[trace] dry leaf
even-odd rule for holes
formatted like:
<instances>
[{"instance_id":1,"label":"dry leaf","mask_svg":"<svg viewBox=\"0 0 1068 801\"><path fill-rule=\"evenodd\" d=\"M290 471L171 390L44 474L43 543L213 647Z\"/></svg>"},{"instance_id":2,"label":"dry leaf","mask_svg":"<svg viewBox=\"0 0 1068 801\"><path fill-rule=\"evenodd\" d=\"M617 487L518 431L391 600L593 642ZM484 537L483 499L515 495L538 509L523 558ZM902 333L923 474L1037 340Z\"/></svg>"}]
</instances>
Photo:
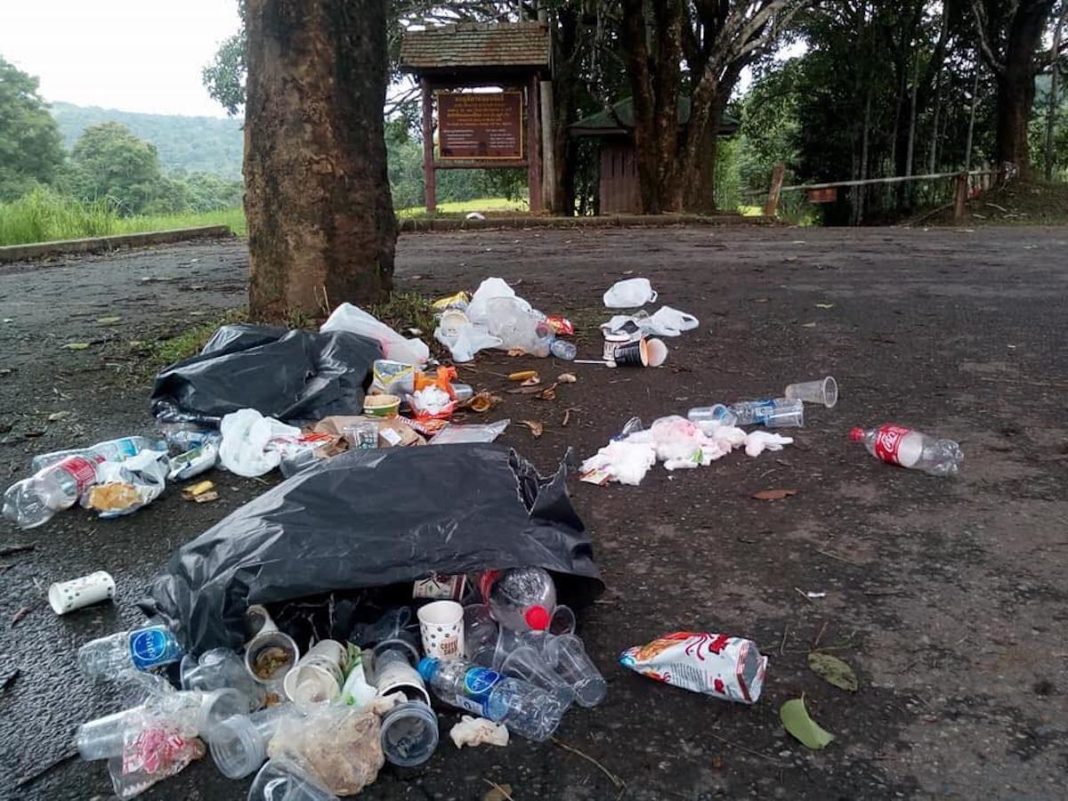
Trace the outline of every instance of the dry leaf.
<instances>
[{"instance_id":1,"label":"dry leaf","mask_svg":"<svg viewBox=\"0 0 1068 801\"><path fill-rule=\"evenodd\" d=\"M565 410L562 422L560 427L567 427L570 421L570 418L573 411L578 411L574 408L569 408Z\"/></svg>"},{"instance_id":2,"label":"dry leaf","mask_svg":"<svg viewBox=\"0 0 1068 801\"><path fill-rule=\"evenodd\" d=\"M508 379L511 381L523 382L529 379L538 377L537 371L533 370L522 371L514 372L508 375Z\"/></svg>"},{"instance_id":3,"label":"dry leaf","mask_svg":"<svg viewBox=\"0 0 1068 801\"><path fill-rule=\"evenodd\" d=\"M528 428L535 439L541 437L544 431L544 424L537 421L525 420L521 420L520 423Z\"/></svg>"},{"instance_id":4,"label":"dry leaf","mask_svg":"<svg viewBox=\"0 0 1068 801\"><path fill-rule=\"evenodd\" d=\"M517 394L528 395L539 394L544 391L540 386L536 385L532 386L521 386L513 389L505 390L510 394Z\"/></svg>"},{"instance_id":5,"label":"dry leaf","mask_svg":"<svg viewBox=\"0 0 1068 801\"><path fill-rule=\"evenodd\" d=\"M570 373L565 373L558 376L557 381L559 383L573 383L577 382L577 378L574 374Z\"/></svg>"},{"instance_id":6,"label":"dry leaf","mask_svg":"<svg viewBox=\"0 0 1068 801\"><path fill-rule=\"evenodd\" d=\"M510 357L519 357L527 355L527 353L524 349L520 348L512 348L507 351L507 355Z\"/></svg>"},{"instance_id":7,"label":"dry leaf","mask_svg":"<svg viewBox=\"0 0 1068 801\"><path fill-rule=\"evenodd\" d=\"M209 491L193 497L193 501L197 503L203 503L212 502L218 500L219 494L215 491Z\"/></svg>"},{"instance_id":8,"label":"dry leaf","mask_svg":"<svg viewBox=\"0 0 1068 801\"><path fill-rule=\"evenodd\" d=\"M487 791L483 797L482 801L514 801L512 794L512 788L510 784L505 784L501 785L490 782L492 785L491 789Z\"/></svg>"},{"instance_id":9,"label":"dry leaf","mask_svg":"<svg viewBox=\"0 0 1068 801\"><path fill-rule=\"evenodd\" d=\"M90 346L90 344L86 342L71 342L73 343L68 343L62 346L65 350L66 349L74 351L78 351L87 350Z\"/></svg>"},{"instance_id":10,"label":"dry leaf","mask_svg":"<svg viewBox=\"0 0 1068 801\"><path fill-rule=\"evenodd\" d=\"M852 668L844 661L828 653L814 651L809 653L807 660L809 669L829 683L841 689L851 692L857 692L859 685L858 680Z\"/></svg>"},{"instance_id":11,"label":"dry leaf","mask_svg":"<svg viewBox=\"0 0 1068 801\"><path fill-rule=\"evenodd\" d=\"M535 375L521 382L521 386L528 387L540 385L541 381L540 377L535 374Z\"/></svg>"},{"instance_id":12,"label":"dry leaf","mask_svg":"<svg viewBox=\"0 0 1068 801\"><path fill-rule=\"evenodd\" d=\"M555 383L541 392L535 397L542 400L551 401L556 399L556 389L558 385Z\"/></svg>"},{"instance_id":13,"label":"dry leaf","mask_svg":"<svg viewBox=\"0 0 1068 801\"><path fill-rule=\"evenodd\" d=\"M500 397L486 391L475 394L466 404L468 408L477 413L484 413L489 411L502 401Z\"/></svg>"},{"instance_id":14,"label":"dry leaf","mask_svg":"<svg viewBox=\"0 0 1068 801\"><path fill-rule=\"evenodd\" d=\"M754 493L751 497L758 500L771 501L781 500L798 493L796 489L770 489Z\"/></svg>"},{"instance_id":15,"label":"dry leaf","mask_svg":"<svg viewBox=\"0 0 1068 801\"><path fill-rule=\"evenodd\" d=\"M10 623L10 627L13 628L32 611L32 607L24 606L17 611L13 616Z\"/></svg>"}]
</instances>

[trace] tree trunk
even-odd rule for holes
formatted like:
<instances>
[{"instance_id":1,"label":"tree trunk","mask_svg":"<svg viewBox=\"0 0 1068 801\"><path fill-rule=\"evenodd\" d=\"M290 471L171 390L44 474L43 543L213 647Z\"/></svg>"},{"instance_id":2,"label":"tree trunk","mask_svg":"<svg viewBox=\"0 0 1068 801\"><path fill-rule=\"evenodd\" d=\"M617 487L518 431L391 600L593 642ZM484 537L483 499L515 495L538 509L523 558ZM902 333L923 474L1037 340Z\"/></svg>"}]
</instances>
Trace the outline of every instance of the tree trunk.
<instances>
[{"instance_id":1,"label":"tree trunk","mask_svg":"<svg viewBox=\"0 0 1068 801\"><path fill-rule=\"evenodd\" d=\"M1041 43L1053 0L1026 0L1020 3L1009 24L1003 69L997 72L996 156L999 166L1009 163L1015 165L1021 178L1030 178L1031 172L1028 126L1035 98L1036 50Z\"/></svg>"},{"instance_id":2,"label":"tree trunk","mask_svg":"<svg viewBox=\"0 0 1068 801\"><path fill-rule=\"evenodd\" d=\"M1056 112L1058 107L1060 66L1059 57L1062 40L1062 33L1068 14L1068 5L1062 4L1062 12L1056 24L1053 38L1051 76L1047 111L1044 150L1044 174L1046 181L1052 181L1053 177L1054 157L1054 132Z\"/></svg>"},{"instance_id":3,"label":"tree trunk","mask_svg":"<svg viewBox=\"0 0 1068 801\"><path fill-rule=\"evenodd\" d=\"M244 167L250 258L250 315L256 319L279 321L330 311L328 306L349 300L363 306L386 298L391 290L396 232L387 171L382 111L387 81L386 0L247 0L248 66Z\"/></svg>"}]
</instances>

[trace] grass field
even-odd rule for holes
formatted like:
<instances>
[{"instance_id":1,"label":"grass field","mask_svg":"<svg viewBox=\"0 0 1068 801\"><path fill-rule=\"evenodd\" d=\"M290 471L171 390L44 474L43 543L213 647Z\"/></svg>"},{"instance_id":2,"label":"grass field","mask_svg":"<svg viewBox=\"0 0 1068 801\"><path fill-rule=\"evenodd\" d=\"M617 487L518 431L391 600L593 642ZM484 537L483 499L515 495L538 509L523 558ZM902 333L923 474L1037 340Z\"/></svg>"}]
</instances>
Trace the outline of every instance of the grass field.
<instances>
[{"instance_id":1,"label":"grass field","mask_svg":"<svg viewBox=\"0 0 1068 801\"><path fill-rule=\"evenodd\" d=\"M44 190L39 190L11 203L0 203L0 246L166 230L213 225L228 225L235 234L245 237L247 230L243 209L238 208L199 213L122 217L105 201L81 202ZM526 211L525 201L511 201L500 198L484 198L454 202L444 202L438 205L438 215L461 215L474 211L490 214ZM422 206L396 210L399 218L426 216Z\"/></svg>"}]
</instances>

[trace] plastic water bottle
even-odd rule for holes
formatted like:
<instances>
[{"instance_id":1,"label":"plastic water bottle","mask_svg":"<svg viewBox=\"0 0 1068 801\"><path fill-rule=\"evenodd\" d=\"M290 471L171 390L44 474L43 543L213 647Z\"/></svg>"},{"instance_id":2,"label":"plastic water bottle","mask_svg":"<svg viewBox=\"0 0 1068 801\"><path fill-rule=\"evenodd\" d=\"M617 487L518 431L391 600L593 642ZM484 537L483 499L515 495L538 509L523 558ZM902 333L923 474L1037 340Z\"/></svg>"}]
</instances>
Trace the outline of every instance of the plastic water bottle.
<instances>
[{"instance_id":1,"label":"plastic water bottle","mask_svg":"<svg viewBox=\"0 0 1068 801\"><path fill-rule=\"evenodd\" d=\"M132 670L146 671L181 660L183 651L173 634L165 625L145 627L117 633L91 641L80 648L78 654L78 665L81 672L93 680L110 679Z\"/></svg>"},{"instance_id":2,"label":"plastic water bottle","mask_svg":"<svg viewBox=\"0 0 1068 801\"><path fill-rule=\"evenodd\" d=\"M35 472L71 456L80 456L100 462L107 461L122 461L138 454L144 450L167 451L166 443L160 440L154 440L140 436L132 436L101 442L86 448L72 449L36 455L31 462L31 468Z\"/></svg>"},{"instance_id":3,"label":"plastic water bottle","mask_svg":"<svg viewBox=\"0 0 1068 801\"><path fill-rule=\"evenodd\" d=\"M778 398L761 400L739 402L730 405L728 409L736 418L736 425L740 426L760 424L769 428L786 427L798 427L803 426L803 417L804 403L799 399Z\"/></svg>"},{"instance_id":4,"label":"plastic water bottle","mask_svg":"<svg viewBox=\"0 0 1068 801\"><path fill-rule=\"evenodd\" d=\"M68 457L38 471L31 477L18 482L7 490L4 497L3 516L22 528L32 528L43 524L52 518L57 512L71 507L76 503L80 495L97 481L97 461L78 455Z\"/></svg>"},{"instance_id":5,"label":"plastic water bottle","mask_svg":"<svg viewBox=\"0 0 1068 801\"><path fill-rule=\"evenodd\" d=\"M563 360L572 361L577 357L577 346L572 342L554 337L550 345L550 351L552 355Z\"/></svg>"},{"instance_id":6,"label":"plastic water bottle","mask_svg":"<svg viewBox=\"0 0 1068 801\"><path fill-rule=\"evenodd\" d=\"M543 741L549 738L558 726L565 708L558 698L531 684L514 678L507 678L498 672L459 660L441 660L425 656L418 664L418 671L440 700L496 722L502 723L513 733L534 741Z\"/></svg>"},{"instance_id":7,"label":"plastic water bottle","mask_svg":"<svg viewBox=\"0 0 1068 801\"><path fill-rule=\"evenodd\" d=\"M517 631L533 630L540 631L547 630L557 601L555 585L551 576L542 568L528 567L497 571L486 571L479 577L479 586L483 599L488 603L492 617L503 627Z\"/></svg>"},{"instance_id":8,"label":"plastic water bottle","mask_svg":"<svg viewBox=\"0 0 1068 801\"><path fill-rule=\"evenodd\" d=\"M706 407L695 407L690 409L687 413L687 418L691 421L697 423L707 422L710 423L716 423L726 426L734 426L738 424L736 415L724 404L716 404Z\"/></svg>"},{"instance_id":9,"label":"plastic water bottle","mask_svg":"<svg viewBox=\"0 0 1068 801\"><path fill-rule=\"evenodd\" d=\"M964 457L958 442L946 439L937 439L906 427L891 424L887 424L875 429L864 430L858 427L850 430L850 439L855 442L863 442L869 453L887 463L918 470L937 476L952 476L958 473Z\"/></svg>"}]
</instances>

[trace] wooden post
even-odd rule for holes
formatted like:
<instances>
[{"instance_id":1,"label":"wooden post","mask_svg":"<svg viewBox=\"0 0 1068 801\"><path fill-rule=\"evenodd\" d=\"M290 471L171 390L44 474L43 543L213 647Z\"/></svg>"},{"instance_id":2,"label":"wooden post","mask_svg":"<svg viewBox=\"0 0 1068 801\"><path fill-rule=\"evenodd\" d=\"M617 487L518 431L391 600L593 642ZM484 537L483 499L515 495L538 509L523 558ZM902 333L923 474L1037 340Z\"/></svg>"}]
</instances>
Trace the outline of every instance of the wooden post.
<instances>
[{"instance_id":1,"label":"wooden post","mask_svg":"<svg viewBox=\"0 0 1068 801\"><path fill-rule=\"evenodd\" d=\"M955 223L962 222L965 216L966 204L968 196L968 191L969 177L967 172L962 172L955 178L955 184L953 218Z\"/></svg>"},{"instance_id":2,"label":"wooden post","mask_svg":"<svg viewBox=\"0 0 1068 801\"><path fill-rule=\"evenodd\" d=\"M785 164L779 163L774 167L767 200L764 210L764 216L773 217L776 215L780 194L784 179L785 173Z\"/></svg>"},{"instance_id":3,"label":"wooden post","mask_svg":"<svg viewBox=\"0 0 1068 801\"><path fill-rule=\"evenodd\" d=\"M430 82L426 77L420 79L422 103L423 166L424 170L425 206L428 214L436 214L436 178L434 162L433 125L433 96Z\"/></svg>"},{"instance_id":4,"label":"wooden post","mask_svg":"<svg viewBox=\"0 0 1068 801\"><path fill-rule=\"evenodd\" d=\"M538 111L540 103L540 84L537 73L531 75L527 88L527 137L526 152L528 164L528 179L530 212L534 214L539 214L543 211L540 148L540 128Z\"/></svg>"}]
</instances>

